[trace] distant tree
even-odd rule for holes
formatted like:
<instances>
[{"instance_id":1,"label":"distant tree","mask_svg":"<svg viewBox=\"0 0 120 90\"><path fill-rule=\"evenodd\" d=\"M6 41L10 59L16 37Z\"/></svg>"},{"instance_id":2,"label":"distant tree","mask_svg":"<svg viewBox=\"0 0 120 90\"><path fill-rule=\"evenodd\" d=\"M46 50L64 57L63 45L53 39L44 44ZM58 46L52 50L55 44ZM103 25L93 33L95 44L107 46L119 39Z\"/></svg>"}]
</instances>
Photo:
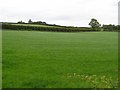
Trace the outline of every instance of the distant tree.
<instances>
[{"instance_id":1,"label":"distant tree","mask_svg":"<svg viewBox=\"0 0 120 90\"><path fill-rule=\"evenodd\" d=\"M47 23L46 22L38 21L36 22L32 22L33 24L37 24L46 25Z\"/></svg>"},{"instance_id":2,"label":"distant tree","mask_svg":"<svg viewBox=\"0 0 120 90\"><path fill-rule=\"evenodd\" d=\"M18 21L18 23L23 24L21 23L26 23L22 21Z\"/></svg>"},{"instance_id":3,"label":"distant tree","mask_svg":"<svg viewBox=\"0 0 120 90\"><path fill-rule=\"evenodd\" d=\"M117 31L118 29L118 25L114 25L111 24L107 25L103 25L102 28L106 31Z\"/></svg>"},{"instance_id":4,"label":"distant tree","mask_svg":"<svg viewBox=\"0 0 120 90\"><path fill-rule=\"evenodd\" d=\"M93 20L92 18L89 24L92 28L94 30L101 30L99 29L101 25L97 20L93 18Z\"/></svg>"},{"instance_id":5,"label":"distant tree","mask_svg":"<svg viewBox=\"0 0 120 90\"><path fill-rule=\"evenodd\" d=\"M32 23L32 21L33 20L29 19L28 23Z\"/></svg>"}]
</instances>

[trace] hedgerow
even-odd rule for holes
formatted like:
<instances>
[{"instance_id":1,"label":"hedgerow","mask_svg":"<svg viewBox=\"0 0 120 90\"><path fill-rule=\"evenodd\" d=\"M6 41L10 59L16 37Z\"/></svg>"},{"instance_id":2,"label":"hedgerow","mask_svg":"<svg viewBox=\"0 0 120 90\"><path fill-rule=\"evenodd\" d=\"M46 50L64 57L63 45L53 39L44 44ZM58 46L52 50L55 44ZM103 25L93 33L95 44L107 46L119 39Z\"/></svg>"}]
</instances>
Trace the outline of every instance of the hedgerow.
<instances>
[{"instance_id":1,"label":"hedgerow","mask_svg":"<svg viewBox=\"0 0 120 90\"><path fill-rule=\"evenodd\" d=\"M7 24L2 24L2 28L4 29L13 30L19 30L23 31L21 30L35 31L47 31L60 32L82 32L93 31L95 31L90 29L92 28L82 27L57 27L57 26L53 28L54 27L42 27L38 26L40 27L36 26L32 25L34 26L25 26L21 25Z\"/></svg>"}]
</instances>

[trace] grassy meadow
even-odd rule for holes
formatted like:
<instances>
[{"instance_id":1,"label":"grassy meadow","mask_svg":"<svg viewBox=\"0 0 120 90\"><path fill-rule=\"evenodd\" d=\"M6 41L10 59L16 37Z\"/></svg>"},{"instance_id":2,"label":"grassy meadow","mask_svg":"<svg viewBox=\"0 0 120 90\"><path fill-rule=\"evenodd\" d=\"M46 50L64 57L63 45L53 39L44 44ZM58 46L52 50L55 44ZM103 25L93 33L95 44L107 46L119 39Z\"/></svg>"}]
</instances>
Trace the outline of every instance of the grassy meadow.
<instances>
[{"instance_id":1,"label":"grassy meadow","mask_svg":"<svg viewBox=\"0 0 120 90\"><path fill-rule=\"evenodd\" d=\"M3 67L3 88L91 88L95 87L99 88L107 88L116 87L117 83L118 71L118 33L116 32L81 32L77 33L51 32L28 31L10 31L4 30L3 33Z\"/></svg>"}]
</instances>

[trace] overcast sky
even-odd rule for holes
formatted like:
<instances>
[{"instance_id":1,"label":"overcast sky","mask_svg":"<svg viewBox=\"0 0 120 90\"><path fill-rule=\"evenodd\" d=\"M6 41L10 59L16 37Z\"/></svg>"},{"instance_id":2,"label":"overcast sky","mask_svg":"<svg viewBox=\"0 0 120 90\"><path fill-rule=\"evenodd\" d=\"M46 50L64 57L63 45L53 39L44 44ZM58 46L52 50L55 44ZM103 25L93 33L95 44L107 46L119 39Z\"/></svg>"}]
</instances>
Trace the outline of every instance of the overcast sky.
<instances>
[{"instance_id":1,"label":"overcast sky","mask_svg":"<svg viewBox=\"0 0 120 90\"><path fill-rule=\"evenodd\" d=\"M27 19L32 19L34 21L44 21L51 24L65 25L70 26L88 26L88 22L89 23L91 18L95 18L102 24L118 24L118 1L120 0L0 0L0 21L8 22L6 21L12 22L16 22L21 20L26 22L29 20Z\"/></svg>"}]
</instances>

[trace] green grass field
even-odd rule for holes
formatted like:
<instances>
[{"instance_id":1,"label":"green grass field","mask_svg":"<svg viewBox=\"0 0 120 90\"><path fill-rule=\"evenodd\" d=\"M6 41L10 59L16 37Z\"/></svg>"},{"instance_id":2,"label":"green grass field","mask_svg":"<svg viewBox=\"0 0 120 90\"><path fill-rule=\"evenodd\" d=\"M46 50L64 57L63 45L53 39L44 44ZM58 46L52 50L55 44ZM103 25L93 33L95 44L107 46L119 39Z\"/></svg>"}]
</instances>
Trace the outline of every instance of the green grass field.
<instances>
[{"instance_id":1,"label":"green grass field","mask_svg":"<svg viewBox=\"0 0 120 90\"><path fill-rule=\"evenodd\" d=\"M118 71L118 33L116 32L91 32L69 33L45 32L31 31L3 31L3 84L3 88L91 88L96 87L105 88L116 87L117 83Z\"/></svg>"}]
</instances>

